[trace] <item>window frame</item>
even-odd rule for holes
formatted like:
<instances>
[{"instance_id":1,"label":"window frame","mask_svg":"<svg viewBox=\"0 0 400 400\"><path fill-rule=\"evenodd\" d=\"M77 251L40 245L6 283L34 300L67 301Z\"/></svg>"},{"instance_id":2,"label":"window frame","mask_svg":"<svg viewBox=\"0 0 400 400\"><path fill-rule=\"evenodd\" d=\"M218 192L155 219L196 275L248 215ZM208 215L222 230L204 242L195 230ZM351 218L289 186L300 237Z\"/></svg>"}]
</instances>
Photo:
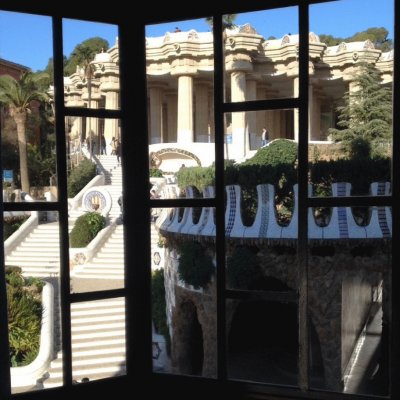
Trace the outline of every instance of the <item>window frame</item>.
<instances>
[{"instance_id":1,"label":"window frame","mask_svg":"<svg viewBox=\"0 0 400 400\"><path fill-rule=\"evenodd\" d=\"M218 265L225 265L224 208L224 139L222 133L224 112L249 111L299 107L299 254L301 272L300 303L300 315L307 316L307 207L331 206L380 205L393 206L400 203L400 174L393 173L400 170L400 137L393 134L392 194L378 199L359 197L335 198L307 198L308 144L308 12L309 5L326 2L330 0L264 0L247 0L245 4L238 0L231 0L212 5L204 5L195 13L190 4L177 9L168 4L161 17L155 16L150 6L137 14L138 22L133 24L123 8L119 9L111 17L107 9L85 12L66 5L57 6L45 1L40 4L1 4L1 10L32 13L53 16L56 129L60 133L57 137L57 160L59 200L53 203L1 203L2 211L25 210L50 210L59 212L60 229L63 354L64 387L11 395L8 363L7 322L4 269L0 270L0 373L2 377L0 398L52 399L55 394L72 393L81 397L113 388L119 394L122 387L135 393L145 390L153 394L173 390L177 397L185 397L187 385L200 398L211 393L238 398L271 398L275 396L289 398L328 399L377 398L365 395L356 395L310 390L306 377L308 337L307 325L300 329L300 342L302 348L300 388L296 389L226 380L225 300L233 294L225 289L225 268L217 268L217 304L218 376L216 380L156 373L152 372L151 351L151 311L150 230L148 215L152 208L170 206L216 206L216 244ZM214 39L214 64L222 67L214 69L215 84L214 93L216 199L161 200L148 198L148 137L140 132L147 132L145 25L213 15L215 38L222 38L221 15L294 5L299 6L299 98L229 104L224 102L223 41ZM68 210L66 186L66 152L64 119L68 116L76 116L120 119L121 127L124 204L125 285L123 289L86 293L71 294L69 284L68 228ZM62 69L62 18L73 18L112 23L119 25L120 77L120 110L84 109L64 107ZM72 303L121 296L126 298L127 375L93 382L85 385L72 385L70 309ZM398 339L400 332L399 291L393 290L391 294L392 321L391 332L391 366L390 399L399 398L400 349ZM394 35L393 110L400 109L400 24L395 24ZM392 286L400 281L400 272L393 267L400 264L399 251L392 246ZM400 234L400 210L392 206L393 214L392 240L398 241ZM394 21L400 21L400 0L394 0ZM400 131L400 117L393 113L393 132ZM0 250L4 260L4 246Z\"/></svg>"}]
</instances>

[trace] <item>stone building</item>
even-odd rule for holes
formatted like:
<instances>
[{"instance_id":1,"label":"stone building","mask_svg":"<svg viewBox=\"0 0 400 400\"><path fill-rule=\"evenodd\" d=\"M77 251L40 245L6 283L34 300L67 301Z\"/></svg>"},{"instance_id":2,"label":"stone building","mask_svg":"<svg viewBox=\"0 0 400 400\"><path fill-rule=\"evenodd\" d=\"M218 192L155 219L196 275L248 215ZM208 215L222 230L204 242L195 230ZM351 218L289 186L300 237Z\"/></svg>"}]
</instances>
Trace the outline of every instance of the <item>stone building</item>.
<instances>
[{"instance_id":1,"label":"stone building","mask_svg":"<svg viewBox=\"0 0 400 400\"><path fill-rule=\"evenodd\" d=\"M185 32L167 32L163 37L148 37L146 43L147 73L149 152L159 153L163 170L176 170L186 158L186 165L208 165L213 162L214 144L215 139L213 101L213 36L211 32L198 32L192 30ZM225 51L225 97L228 102L234 102L297 97L299 88L299 69L298 58L299 36L295 34L288 34L281 38L270 40L259 35L254 28L247 24L226 32ZM337 106L341 103L345 92L356 90L354 79L360 64L364 62L373 63L381 73L382 85L392 82L393 60L393 51L382 53L370 41L343 43L332 47L322 43L317 35L310 31L309 38L310 61L309 66L309 140L313 142L328 142L328 128L335 126ZM262 128L267 127L271 139L280 138L298 139L298 111L281 109L243 113L239 112L226 114L226 150L228 157L239 161L249 157L260 147ZM67 106L87 107L89 102L91 108L119 109L119 59L118 42L108 51L96 55L93 61L94 75L89 84L78 68L76 73L65 79L65 98ZM92 117L91 121L74 120L71 130L72 136L87 137L91 130L95 138L103 131L107 142L119 135L118 119L96 120ZM175 164L169 161L180 158Z\"/></svg>"}]
</instances>

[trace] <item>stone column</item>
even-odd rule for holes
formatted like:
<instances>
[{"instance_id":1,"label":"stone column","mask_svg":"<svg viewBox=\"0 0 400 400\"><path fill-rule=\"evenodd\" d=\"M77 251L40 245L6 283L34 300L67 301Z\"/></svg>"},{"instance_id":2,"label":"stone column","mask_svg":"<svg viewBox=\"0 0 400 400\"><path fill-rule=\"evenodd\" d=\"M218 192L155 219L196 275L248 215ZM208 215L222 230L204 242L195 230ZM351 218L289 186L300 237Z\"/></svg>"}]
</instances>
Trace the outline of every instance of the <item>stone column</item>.
<instances>
[{"instance_id":1,"label":"stone column","mask_svg":"<svg viewBox=\"0 0 400 400\"><path fill-rule=\"evenodd\" d=\"M149 140L150 144L161 143L162 141L162 100L163 92L161 86L152 86L149 88L150 102L150 126L149 133L150 131L150 136Z\"/></svg>"},{"instance_id":2,"label":"stone column","mask_svg":"<svg viewBox=\"0 0 400 400\"><path fill-rule=\"evenodd\" d=\"M190 75L180 75L178 78L178 116L177 143L192 143L194 139L193 122L193 77Z\"/></svg>"},{"instance_id":3,"label":"stone column","mask_svg":"<svg viewBox=\"0 0 400 400\"><path fill-rule=\"evenodd\" d=\"M321 106L316 89L312 84L310 84L309 91L309 140L321 140L321 126L320 122L321 118Z\"/></svg>"},{"instance_id":4,"label":"stone column","mask_svg":"<svg viewBox=\"0 0 400 400\"><path fill-rule=\"evenodd\" d=\"M242 159L246 155L245 140L245 133L246 129L245 118L245 112L233 112L232 115L232 148L230 158L238 160ZM231 71L231 98L232 102L236 102L245 101L246 97L246 76L245 72L241 71Z\"/></svg>"},{"instance_id":5,"label":"stone column","mask_svg":"<svg viewBox=\"0 0 400 400\"><path fill-rule=\"evenodd\" d=\"M166 92L167 114L166 116L167 120L167 131L164 136L164 140L169 143L177 143L177 96L175 92Z\"/></svg>"},{"instance_id":6,"label":"stone column","mask_svg":"<svg viewBox=\"0 0 400 400\"><path fill-rule=\"evenodd\" d=\"M299 140L299 111L297 107L293 112L294 113L293 118L294 116L294 139L297 143ZM293 81L293 97L295 98L299 96L299 78L294 76Z\"/></svg>"},{"instance_id":7,"label":"stone column","mask_svg":"<svg viewBox=\"0 0 400 400\"><path fill-rule=\"evenodd\" d=\"M215 143L215 132L214 113L214 102L213 91L212 91L208 93L209 102L208 100L209 108L209 125L208 129L209 137L209 142L211 143Z\"/></svg>"},{"instance_id":8,"label":"stone column","mask_svg":"<svg viewBox=\"0 0 400 400\"><path fill-rule=\"evenodd\" d=\"M208 142L208 125L209 121L208 116L209 111L208 98L208 85L204 83L198 83L195 88L195 136L196 142Z\"/></svg>"},{"instance_id":9,"label":"stone column","mask_svg":"<svg viewBox=\"0 0 400 400\"><path fill-rule=\"evenodd\" d=\"M252 111L246 113L246 135L245 137L246 141L245 146L247 155L250 150L255 150L257 147L257 112ZM257 92L256 81L253 79L247 80L246 85L246 100L257 100Z\"/></svg>"},{"instance_id":10,"label":"stone column","mask_svg":"<svg viewBox=\"0 0 400 400\"><path fill-rule=\"evenodd\" d=\"M112 137L119 137L119 120L115 119L106 118L104 124L104 133L106 142L108 145L111 141ZM107 91L106 94L105 109L118 109L118 91Z\"/></svg>"}]
</instances>

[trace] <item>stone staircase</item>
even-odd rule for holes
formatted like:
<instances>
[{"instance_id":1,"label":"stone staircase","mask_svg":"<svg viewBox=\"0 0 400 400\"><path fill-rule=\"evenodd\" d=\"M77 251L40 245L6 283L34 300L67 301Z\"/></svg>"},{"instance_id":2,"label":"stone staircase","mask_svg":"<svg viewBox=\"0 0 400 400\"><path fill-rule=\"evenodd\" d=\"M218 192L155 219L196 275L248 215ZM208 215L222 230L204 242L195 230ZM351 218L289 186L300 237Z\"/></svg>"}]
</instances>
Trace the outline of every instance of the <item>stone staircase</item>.
<instances>
[{"instance_id":1,"label":"stone staircase","mask_svg":"<svg viewBox=\"0 0 400 400\"><path fill-rule=\"evenodd\" d=\"M33 230L10 254L5 257L5 265L15 265L22 268L22 272L25 276L46 277L58 276L60 269L59 230L59 226L58 222L51 222L37 225Z\"/></svg>"},{"instance_id":2,"label":"stone staircase","mask_svg":"<svg viewBox=\"0 0 400 400\"><path fill-rule=\"evenodd\" d=\"M124 252L123 229L123 225L120 224L115 226L114 230L106 242L105 242L100 250L90 262L77 267L73 272L75 278L94 279L117 279L124 280Z\"/></svg>"},{"instance_id":3,"label":"stone staircase","mask_svg":"<svg viewBox=\"0 0 400 400\"><path fill-rule=\"evenodd\" d=\"M105 189L110 193L112 200L112 206L109 214L110 220L120 217L121 213L119 204L118 203L118 199L122 193L122 170L121 165L117 163L116 156L114 155L98 155L96 157L98 161L99 169L100 173L104 174L105 178L105 185L100 187Z\"/></svg>"},{"instance_id":4,"label":"stone staircase","mask_svg":"<svg viewBox=\"0 0 400 400\"><path fill-rule=\"evenodd\" d=\"M93 380L125 374L126 351L125 346L125 308L124 299L118 298L87 302L73 303L71 307L71 331L72 353L72 366L73 380L80 383L83 378ZM62 386L62 352L60 351L51 363L47 376L42 383L44 388Z\"/></svg>"}]
</instances>

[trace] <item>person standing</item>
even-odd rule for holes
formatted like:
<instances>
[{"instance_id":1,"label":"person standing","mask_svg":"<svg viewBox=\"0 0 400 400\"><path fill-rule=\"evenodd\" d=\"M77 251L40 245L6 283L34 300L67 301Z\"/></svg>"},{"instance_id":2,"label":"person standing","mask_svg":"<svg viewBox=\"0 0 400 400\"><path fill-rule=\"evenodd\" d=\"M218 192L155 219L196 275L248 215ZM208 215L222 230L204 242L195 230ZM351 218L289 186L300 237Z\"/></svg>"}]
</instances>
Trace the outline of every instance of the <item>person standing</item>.
<instances>
[{"instance_id":1,"label":"person standing","mask_svg":"<svg viewBox=\"0 0 400 400\"><path fill-rule=\"evenodd\" d=\"M268 131L265 127L262 129L261 142L261 147L262 147L266 146L269 140L269 135Z\"/></svg>"},{"instance_id":2,"label":"person standing","mask_svg":"<svg viewBox=\"0 0 400 400\"><path fill-rule=\"evenodd\" d=\"M117 139L116 142L116 151L115 149L116 153L118 165L120 163L121 151L121 143L119 139Z\"/></svg>"}]
</instances>

